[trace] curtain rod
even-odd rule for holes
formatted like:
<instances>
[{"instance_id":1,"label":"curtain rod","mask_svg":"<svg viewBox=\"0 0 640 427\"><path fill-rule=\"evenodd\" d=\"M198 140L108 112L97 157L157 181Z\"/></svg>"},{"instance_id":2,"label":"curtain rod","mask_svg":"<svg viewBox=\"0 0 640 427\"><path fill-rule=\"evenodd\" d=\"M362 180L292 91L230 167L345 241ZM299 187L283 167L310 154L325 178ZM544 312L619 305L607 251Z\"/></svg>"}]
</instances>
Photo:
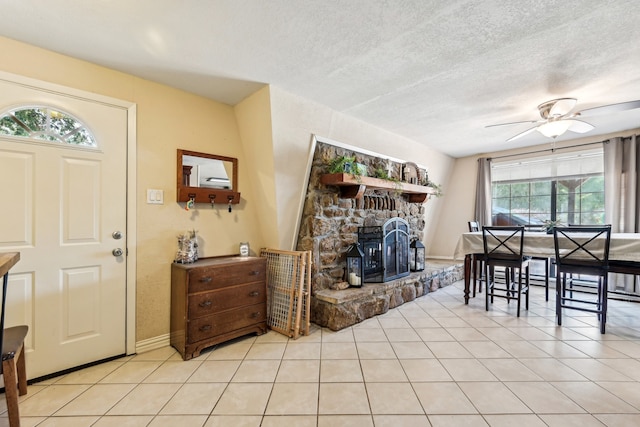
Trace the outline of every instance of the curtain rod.
<instances>
[{"instance_id":1,"label":"curtain rod","mask_svg":"<svg viewBox=\"0 0 640 427\"><path fill-rule=\"evenodd\" d=\"M550 151L552 153L557 150L573 148L594 145L601 144L605 144L609 143L609 140L605 140L603 141L586 143L574 145L563 147L546 149L540 150L521 153L505 155L501 156L489 157L488 160L491 160L512 157L533 154L541 153Z\"/></svg>"}]
</instances>

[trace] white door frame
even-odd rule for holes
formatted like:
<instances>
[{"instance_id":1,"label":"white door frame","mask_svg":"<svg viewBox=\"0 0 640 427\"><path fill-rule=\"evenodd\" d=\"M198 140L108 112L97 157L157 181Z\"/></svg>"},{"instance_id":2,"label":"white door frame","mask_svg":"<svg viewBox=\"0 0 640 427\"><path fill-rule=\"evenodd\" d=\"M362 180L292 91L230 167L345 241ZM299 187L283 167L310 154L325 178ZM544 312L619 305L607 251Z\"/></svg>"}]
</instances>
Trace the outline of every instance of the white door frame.
<instances>
[{"instance_id":1,"label":"white door frame","mask_svg":"<svg viewBox=\"0 0 640 427\"><path fill-rule=\"evenodd\" d=\"M136 350L136 270L137 260L136 256L137 240L136 214L137 210L136 205L137 159L136 154L137 140L136 127L137 107L135 103L88 92L81 90L5 72L0 70L0 80L62 95L76 97L119 107L127 109L127 179L126 212L127 228L126 232L127 240L126 295L126 355L134 354Z\"/></svg>"}]
</instances>

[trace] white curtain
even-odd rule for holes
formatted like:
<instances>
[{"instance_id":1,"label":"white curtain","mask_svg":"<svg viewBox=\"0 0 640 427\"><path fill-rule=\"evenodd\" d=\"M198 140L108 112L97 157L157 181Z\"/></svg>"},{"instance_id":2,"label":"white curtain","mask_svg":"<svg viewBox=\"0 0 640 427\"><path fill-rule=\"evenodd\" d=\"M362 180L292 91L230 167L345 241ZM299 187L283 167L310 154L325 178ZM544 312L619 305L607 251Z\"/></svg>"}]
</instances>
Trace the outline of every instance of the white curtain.
<instances>
[{"instance_id":1,"label":"white curtain","mask_svg":"<svg viewBox=\"0 0 640 427\"><path fill-rule=\"evenodd\" d=\"M605 208L605 223L612 224L612 232L638 233L640 225L639 216L640 186L638 180L638 170L640 166L640 150L636 135L624 138L617 137L604 144ZM616 274L611 274L609 280L609 289L614 290L621 290L633 293L635 276Z\"/></svg>"},{"instance_id":2,"label":"white curtain","mask_svg":"<svg viewBox=\"0 0 640 427\"><path fill-rule=\"evenodd\" d=\"M491 158L478 158L478 171L476 184L475 217L474 219L479 223L480 227L492 225L491 202L492 198L491 191Z\"/></svg>"},{"instance_id":3,"label":"white curtain","mask_svg":"<svg viewBox=\"0 0 640 427\"><path fill-rule=\"evenodd\" d=\"M640 232L639 212L640 188L638 180L638 170L640 166L640 150L636 135L624 138L617 137L604 144L605 205L605 222L612 224L612 232L619 232L636 233Z\"/></svg>"}]
</instances>

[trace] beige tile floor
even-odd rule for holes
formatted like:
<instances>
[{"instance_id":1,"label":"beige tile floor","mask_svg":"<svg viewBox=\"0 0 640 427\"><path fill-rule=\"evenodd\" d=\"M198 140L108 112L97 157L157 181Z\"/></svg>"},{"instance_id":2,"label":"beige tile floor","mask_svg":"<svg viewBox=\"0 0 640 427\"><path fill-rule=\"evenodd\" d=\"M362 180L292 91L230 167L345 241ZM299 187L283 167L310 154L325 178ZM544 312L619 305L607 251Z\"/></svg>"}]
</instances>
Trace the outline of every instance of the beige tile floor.
<instances>
[{"instance_id":1,"label":"beige tile floor","mask_svg":"<svg viewBox=\"0 0 640 427\"><path fill-rule=\"evenodd\" d=\"M517 319L513 305L498 299L487 313L481 296L465 307L460 282L357 325L338 332L313 327L312 335L293 341L272 331L260 337L250 336L219 346L186 363L169 347L113 361L30 386L20 405L23 426L113 426L284 427L373 426L377 427L450 426L586 427L595 426L640 426L640 304L611 301L607 335L600 335L595 314L567 311L563 328L554 324L553 300L545 303L542 288L533 288L530 310ZM8 425L5 413L0 415L0 426ZM4 398L0 410L4 412Z\"/></svg>"}]
</instances>

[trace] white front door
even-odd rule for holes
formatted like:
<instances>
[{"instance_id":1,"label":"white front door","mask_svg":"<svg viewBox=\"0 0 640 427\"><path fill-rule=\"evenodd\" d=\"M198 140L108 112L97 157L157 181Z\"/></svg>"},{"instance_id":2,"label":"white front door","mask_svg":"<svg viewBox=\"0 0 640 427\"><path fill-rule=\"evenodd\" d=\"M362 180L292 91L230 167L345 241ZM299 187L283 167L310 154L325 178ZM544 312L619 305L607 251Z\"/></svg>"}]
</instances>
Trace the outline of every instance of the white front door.
<instances>
[{"instance_id":1,"label":"white front door","mask_svg":"<svg viewBox=\"0 0 640 427\"><path fill-rule=\"evenodd\" d=\"M127 108L0 80L0 114L20 106L47 106L72 115L87 126L97 142L97 147L85 147L57 142L40 141L0 135L0 198L2 205L2 219L0 223L0 250L4 252L19 251L21 259L11 271L7 301L6 325L25 324L29 326L26 348L28 378L35 378L110 357L126 353L127 204ZM124 254L118 256L111 252L120 248Z\"/></svg>"}]
</instances>

